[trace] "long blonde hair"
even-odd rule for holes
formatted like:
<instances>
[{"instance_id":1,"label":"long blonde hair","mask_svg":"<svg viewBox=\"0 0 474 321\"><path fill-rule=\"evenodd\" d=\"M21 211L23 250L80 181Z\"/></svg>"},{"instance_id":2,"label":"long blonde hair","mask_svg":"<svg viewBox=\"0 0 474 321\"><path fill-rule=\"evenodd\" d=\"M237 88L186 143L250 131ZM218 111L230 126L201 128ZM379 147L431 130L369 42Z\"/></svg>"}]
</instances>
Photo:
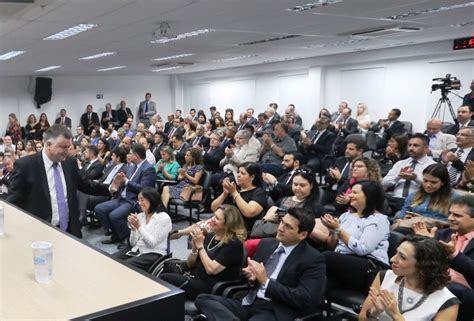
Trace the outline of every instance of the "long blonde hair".
<instances>
[{"instance_id":1,"label":"long blonde hair","mask_svg":"<svg viewBox=\"0 0 474 321\"><path fill-rule=\"evenodd\" d=\"M223 209L224 219L224 230L223 237L221 241L223 244L228 243L232 239L237 239L243 242L245 241L247 234L246 228L243 220L242 215L239 210L235 206L231 205L224 205L220 207Z\"/></svg>"}]
</instances>

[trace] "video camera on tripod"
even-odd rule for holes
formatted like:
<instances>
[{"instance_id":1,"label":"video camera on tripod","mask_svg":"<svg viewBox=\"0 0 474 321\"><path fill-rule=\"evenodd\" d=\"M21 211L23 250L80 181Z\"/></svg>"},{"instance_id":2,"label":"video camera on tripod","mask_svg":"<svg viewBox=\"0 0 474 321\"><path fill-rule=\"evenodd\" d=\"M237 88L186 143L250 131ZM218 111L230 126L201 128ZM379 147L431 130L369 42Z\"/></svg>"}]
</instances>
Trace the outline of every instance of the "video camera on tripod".
<instances>
[{"instance_id":1,"label":"video camera on tripod","mask_svg":"<svg viewBox=\"0 0 474 321\"><path fill-rule=\"evenodd\" d=\"M432 84L431 88L431 92L435 91L439 89L441 92L442 97L439 100L437 104L433 113L432 118L437 118L441 116L441 112L442 106L444 110L448 109L455 123L457 122L457 118L450 101L448 97L447 98L448 93L452 90L459 90L461 87L461 81L455 77L451 77L451 74L446 74L445 78L435 78L431 80L441 83ZM444 119L444 111L442 118Z\"/></svg>"},{"instance_id":2,"label":"video camera on tripod","mask_svg":"<svg viewBox=\"0 0 474 321\"><path fill-rule=\"evenodd\" d=\"M461 81L455 77L451 77L451 74L445 74L447 75L443 78L435 78L431 80L433 81L442 82L440 83L432 84L431 89L432 92L437 90L439 89L444 93L449 91L450 90L460 90L461 86Z\"/></svg>"}]
</instances>

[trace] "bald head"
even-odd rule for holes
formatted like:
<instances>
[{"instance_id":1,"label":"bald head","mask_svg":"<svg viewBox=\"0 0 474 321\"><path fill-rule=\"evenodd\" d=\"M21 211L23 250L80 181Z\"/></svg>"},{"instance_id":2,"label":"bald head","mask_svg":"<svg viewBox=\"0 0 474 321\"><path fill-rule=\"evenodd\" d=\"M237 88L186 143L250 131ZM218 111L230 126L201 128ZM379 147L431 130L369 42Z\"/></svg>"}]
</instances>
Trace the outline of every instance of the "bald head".
<instances>
[{"instance_id":1,"label":"bald head","mask_svg":"<svg viewBox=\"0 0 474 321\"><path fill-rule=\"evenodd\" d=\"M430 119L427 123L427 129L426 129L428 136L430 136L438 134L441 129L442 125L442 121L438 119Z\"/></svg>"}]
</instances>

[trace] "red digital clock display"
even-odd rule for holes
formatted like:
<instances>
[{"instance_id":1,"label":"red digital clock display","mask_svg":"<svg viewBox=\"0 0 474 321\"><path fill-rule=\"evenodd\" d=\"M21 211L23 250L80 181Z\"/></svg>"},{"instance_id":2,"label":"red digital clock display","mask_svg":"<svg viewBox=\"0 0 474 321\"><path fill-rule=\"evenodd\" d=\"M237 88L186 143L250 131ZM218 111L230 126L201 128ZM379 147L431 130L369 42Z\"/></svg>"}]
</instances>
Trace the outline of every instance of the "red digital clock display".
<instances>
[{"instance_id":1,"label":"red digital clock display","mask_svg":"<svg viewBox=\"0 0 474 321\"><path fill-rule=\"evenodd\" d=\"M453 45L453 50L472 49L474 48L474 37L469 37L467 38L455 39Z\"/></svg>"}]
</instances>

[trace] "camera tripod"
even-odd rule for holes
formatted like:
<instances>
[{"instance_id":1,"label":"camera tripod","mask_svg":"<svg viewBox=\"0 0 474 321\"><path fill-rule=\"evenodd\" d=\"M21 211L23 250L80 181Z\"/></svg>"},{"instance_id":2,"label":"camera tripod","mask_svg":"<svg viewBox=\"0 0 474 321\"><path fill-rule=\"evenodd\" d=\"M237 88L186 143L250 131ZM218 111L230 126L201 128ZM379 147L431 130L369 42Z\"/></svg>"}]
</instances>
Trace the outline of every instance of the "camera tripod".
<instances>
[{"instance_id":1,"label":"camera tripod","mask_svg":"<svg viewBox=\"0 0 474 321\"><path fill-rule=\"evenodd\" d=\"M443 116L442 120L444 121L444 117L446 112L446 108L449 108L449 111L455 123L457 122L457 118L451 103L447 95L450 91L442 91L442 96L437 103L437 104L431 117L433 120L433 118L437 118L441 119L441 109L443 109Z\"/></svg>"}]
</instances>

